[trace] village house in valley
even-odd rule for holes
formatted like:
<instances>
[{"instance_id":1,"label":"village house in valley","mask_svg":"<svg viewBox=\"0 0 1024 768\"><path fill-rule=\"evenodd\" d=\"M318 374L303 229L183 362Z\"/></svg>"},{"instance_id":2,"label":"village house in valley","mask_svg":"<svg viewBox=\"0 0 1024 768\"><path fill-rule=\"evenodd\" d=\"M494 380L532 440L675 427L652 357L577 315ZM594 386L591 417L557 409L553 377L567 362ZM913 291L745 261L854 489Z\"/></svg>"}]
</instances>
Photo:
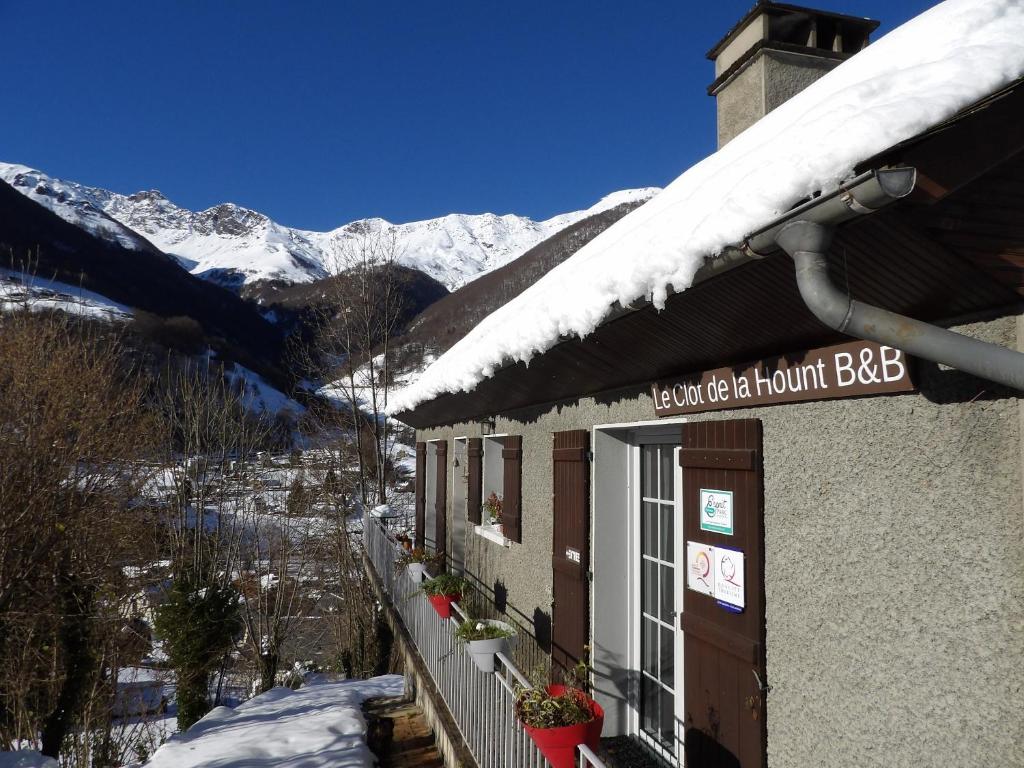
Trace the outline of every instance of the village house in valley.
<instances>
[{"instance_id":1,"label":"village house in valley","mask_svg":"<svg viewBox=\"0 0 1024 768\"><path fill-rule=\"evenodd\" d=\"M416 428L416 539L487 597L486 613L517 626L520 667L541 661L554 675L588 657L594 696L605 712L604 735L631 737L654 758L670 765L799 768L881 765L1024 766L1024 501L1022 497L1024 350L1021 298L1024 269L1024 7L1018 2L952 0L870 44L874 20L761 1L711 50L720 149L483 322L399 396L395 417ZM425 674L417 687L441 730L464 727L450 684ZM519 764L471 750L478 765ZM409 648L437 670L436 652Z\"/></svg>"}]
</instances>

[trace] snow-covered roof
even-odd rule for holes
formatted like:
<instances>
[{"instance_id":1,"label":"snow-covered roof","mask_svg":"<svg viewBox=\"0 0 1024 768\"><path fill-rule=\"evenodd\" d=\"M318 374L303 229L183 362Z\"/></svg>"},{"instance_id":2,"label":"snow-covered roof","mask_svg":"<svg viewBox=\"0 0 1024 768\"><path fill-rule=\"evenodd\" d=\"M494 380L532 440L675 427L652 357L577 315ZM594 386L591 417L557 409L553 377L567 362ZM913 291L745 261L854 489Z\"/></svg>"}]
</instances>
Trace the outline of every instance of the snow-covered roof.
<instances>
[{"instance_id":1,"label":"snow-covered roof","mask_svg":"<svg viewBox=\"0 0 1024 768\"><path fill-rule=\"evenodd\" d=\"M761 119L714 154L687 170L660 194L613 225L515 299L495 311L427 369L413 384L393 394L389 410L397 414L443 394L470 390L508 362L525 361L555 345L562 336L589 334L609 315L616 303L623 305L648 297L661 309L670 291L686 290L704 261L772 221L799 201L819 191L830 191L852 176L855 165L917 135L1024 75L1024 3L1019 0L947 0L887 34Z\"/></svg>"}]
</instances>

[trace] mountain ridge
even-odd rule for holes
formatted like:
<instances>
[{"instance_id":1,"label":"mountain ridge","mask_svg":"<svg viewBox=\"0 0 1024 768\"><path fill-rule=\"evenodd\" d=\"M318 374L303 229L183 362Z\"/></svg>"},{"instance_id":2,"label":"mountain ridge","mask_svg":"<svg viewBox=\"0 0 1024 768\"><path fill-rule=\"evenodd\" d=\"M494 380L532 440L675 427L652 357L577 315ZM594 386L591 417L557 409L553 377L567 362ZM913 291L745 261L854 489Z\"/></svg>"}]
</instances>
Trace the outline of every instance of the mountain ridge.
<instances>
[{"instance_id":1,"label":"mountain ridge","mask_svg":"<svg viewBox=\"0 0 1024 768\"><path fill-rule=\"evenodd\" d=\"M398 225L381 218L359 219L323 233L280 225L261 212L226 202L197 212L178 206L156 189L126 195L54 177L24 165L0 162L0 179L73 224L130 249L163 251L190 273L238 292L244 287L267 280L287 284L308 283L328 276L343 267L347 255L366 235L394 235L399 263L424 272L452 291L516 259L547 238L585 218L620 205L645 201L661 190L652 187L612 192L587 209L568 212L540 221L513 214L455 214Z\"/></svg>"},{"instance_id":2,"label":"mountain ridge","mask_svg":"<svg viewBox=\"0 0 1024 768\"><path fill-rule=\"evenodd\" d=\"M37 278L45 284L63 283L72 298L81 291L118 305L113 309L130 308L136 320L156 317L158 326L190 325L200 333L190 341L202 342L229 358L283 386L287 360L284 340L279 330L261 315L258 308L219 286L194 277L154 247L128 247L116 237L110 239L66 220L50 207L42 205L0 180L0 259L5 293L12 291L11 284L30 284ZM94 226L107 227L109 222L82 201L65 201L61 202L86 213Z\"/></svg>"}]
</instances>

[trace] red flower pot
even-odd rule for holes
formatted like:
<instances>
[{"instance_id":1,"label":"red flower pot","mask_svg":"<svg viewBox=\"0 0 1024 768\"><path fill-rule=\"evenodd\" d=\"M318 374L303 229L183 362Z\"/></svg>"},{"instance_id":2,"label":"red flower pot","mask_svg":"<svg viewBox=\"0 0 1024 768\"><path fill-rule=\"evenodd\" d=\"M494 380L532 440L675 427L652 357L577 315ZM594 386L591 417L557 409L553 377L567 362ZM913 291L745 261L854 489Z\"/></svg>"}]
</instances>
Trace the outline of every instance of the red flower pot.
<instances>
[{"instance_id":1,"label":"red flower pot","mask_svg":"<svg viewBox=\"0 0 1024 768\"><path fill-rule=\"evenodd\" d=\"M428 595L428 599L439 616L443 619L449 619L452 613L451 604L459 600L460 595L455 594L451 595Z\"/></svg>"},{"instance_id":2,"label":"red flower pot","mask_svg":"<svg viewBox=\"0 0 1024 768\"><path fill-rule=\"evenodd\" d=\"M544 756L551 764L552 768L573 768L577 765L576 748L579 744L585 744L593 750L597 752L604 719L603 708L583 692L573 688L579 696L586 698L593 715L593 719L585 723L553 728L535 728L525 724L524 728ZM548 693L554 696L562 695L568 688L563 685L551 685L546 688Z\"/></svg>"}]
</instances>

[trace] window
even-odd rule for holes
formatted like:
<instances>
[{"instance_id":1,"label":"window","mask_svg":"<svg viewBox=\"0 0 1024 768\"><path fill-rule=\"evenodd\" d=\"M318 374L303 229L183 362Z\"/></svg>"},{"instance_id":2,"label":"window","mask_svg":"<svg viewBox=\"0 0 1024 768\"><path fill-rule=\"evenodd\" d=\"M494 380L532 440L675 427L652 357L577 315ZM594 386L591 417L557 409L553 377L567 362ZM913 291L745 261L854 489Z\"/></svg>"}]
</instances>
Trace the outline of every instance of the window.
<instances>
[{"instance_id":1,"label":"window","mask_svg":"<svg viewBox=\"0 0 1024 768\"><path fill-rule=\"evenodd\" d=\"M502 454L505 443L505 436L487 436L482 439L482 475L480 524L475 531L479 534L502 545L508 544L504 531L503 511L504 501L504 461Z\"/></svg>"},{"instance_id":2,"label":"window","mask_svg":"<svg viewBox=\"0 0 1024 768\"><path fill-rule=\"evenodd\" d=\"M502 435L482 437L481 504L481 519L475 530L478 534L506 546L511 542L521 542L521 490L522 440L520 436Z\"/></svg>"}]
</instances>

